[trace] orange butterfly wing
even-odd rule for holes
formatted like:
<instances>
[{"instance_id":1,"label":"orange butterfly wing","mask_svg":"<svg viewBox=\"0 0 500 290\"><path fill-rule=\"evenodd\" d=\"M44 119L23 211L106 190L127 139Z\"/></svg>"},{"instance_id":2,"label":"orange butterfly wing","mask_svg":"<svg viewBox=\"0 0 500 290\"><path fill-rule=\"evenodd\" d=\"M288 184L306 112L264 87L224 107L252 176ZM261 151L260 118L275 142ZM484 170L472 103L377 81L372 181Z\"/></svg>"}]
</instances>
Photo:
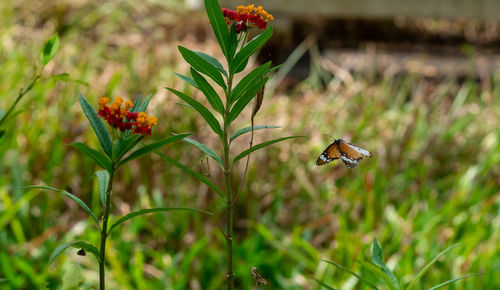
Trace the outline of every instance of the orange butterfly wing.
<instances>
[{"instance_id":1,"label":"orange butterfly wing","mask_svg":"<svg viewBox=\"0 0 500 290\"><path fill-rule=\"evenodd\" d=\"M355 146L344 142L343 140L340 140L339 144L339 148L342 160L348 168L352 168L357 166L360 160L365 156L370 157L372 156L371 152L369 152L363 149L355 147Z\"/></svg>"},{"instance_id":2,"label":"orange butterfly wing","mask_svg":"<svg viewBox=\"0 0 500 290\"><path fill-rule=\"evenodd\" d=\"M340 154L339 146L337 142L334 142L326 148L318 158L316 162L316 165L323 165L341 157L341 152Z\"/></svg>"}]
</instances>

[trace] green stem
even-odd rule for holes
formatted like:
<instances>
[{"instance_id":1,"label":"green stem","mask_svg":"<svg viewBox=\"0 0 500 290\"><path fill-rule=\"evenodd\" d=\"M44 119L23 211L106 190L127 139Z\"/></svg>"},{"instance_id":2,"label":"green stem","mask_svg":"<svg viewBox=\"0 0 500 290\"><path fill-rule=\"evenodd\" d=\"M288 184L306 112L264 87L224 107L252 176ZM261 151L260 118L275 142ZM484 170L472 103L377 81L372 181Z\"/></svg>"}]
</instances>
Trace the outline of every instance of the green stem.
<instances>
[{"instance_id":1,"label":"green stem","mask_svg":"<svg viewBox=\"0 0 500 290\"><path fill-rule=\"evenodd\" d=\"M22 98L22 97L32 89L34 85L40 77L42 75L38 74L33 78L33 79L26 89L21 89L18 96L12 105L9 109L0 120L0 126L4 122L11 113Z\"/></svg>"},{"instance_id":2,"label":"green stem","mask_svg":"<svg viewBox=\"0 0 500 290\"><path fill-rule=\"evenodd\" d=\"M107 190L106 191L106 199L104 213L102 226L101 231L100 249L99 268L99 290L105 290L105 251L107 235L108 235L107 228L108 222L111 205L111 198L112 188L114 173L114 163L111 168L113 168L111 172Z\"/></svg>"},{"instance_id":3,"label":"green stem","mask_svg":"<svg viewBox=\"0 0 500 290\"><path fill-rule=\"evenodd\" d=\"M226 104L224 114L223 144L224 150L224 172L226 192L227 204L227 212L228 216L226 236L227 252L227 280L228 290L234 290L233 256L233 251L232 247L233 237L233 207L232 200L233 200L231 188L231 172L229 152L229 142L228 138L229 120L229 115L231 103L230 101L231 95L232 84L233 74L229 74L228 83L226 94Z\"/></svg>"}]
</instances>

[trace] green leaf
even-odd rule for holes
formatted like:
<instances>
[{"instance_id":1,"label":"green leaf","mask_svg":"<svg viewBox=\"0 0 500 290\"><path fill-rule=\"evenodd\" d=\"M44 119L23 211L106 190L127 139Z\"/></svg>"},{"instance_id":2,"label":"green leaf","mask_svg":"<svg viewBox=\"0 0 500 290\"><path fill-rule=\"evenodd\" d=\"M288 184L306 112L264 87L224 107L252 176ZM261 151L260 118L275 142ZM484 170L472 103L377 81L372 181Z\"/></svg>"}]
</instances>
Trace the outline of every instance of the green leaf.
<instances>
[{"instance_id":1,"label":"green leaf","mask_svg":"<svg viewBox=\"0 0 500 290\"><path fill-rule=\"evenodd\" d=\"M396 289L392 284L392 283L388 276L377 266L370 262L361 261L357 261L361 264L361 267L372 273L375 277L377 277L383 280L386 285L389 289Z\"/></svg>"},{"instance_id":2,"label":"green leaf","mask_svg":"<svg viewBox=\"0 0 500 290\"><path fill-rule=\"evenodd\" d=\"M197 87L206 97L208 101L214 110L222 114L224 111L224 105L221 100L221 99L217 93L207 81L203 76L198 73L192 67L191 69L191 73L197 85Z\"/></svg>"},{"instance_id":3,"label":"green leaf","mask_svg":"<svg viewBox=\"0 0 500 290\"><path fill-rule=\"evenodd\" d=\"M250 89L246 91L244 95L242 95L234 105L231 110L229 114L229 123L230 123L236 119L244 108L245 108L252 99L256 97L257 94L260 90L265 84L268 80L268 76L256 81L256 82Z\"/></svg>"},{"instance_id":4,"label":"green leaf","mask_svg":"<svg viewBox=\"0 0 500 290\"><path fill-rule=\"evenodd\" d=\"M232 91L231 98L231 103L235 101L253 87L254 87L257 81L261 79L263 75L267 73L271 64L270 61L255 69L247 75L236 85Z\"/></svg>"},{"instance_id":5,"label":"green leaf","mask_svg":"<svg viewBox=\"0 0 500 290\"><path fill-rule=\"evenodd\" d=\"M168 88L168 90L175 94L189 105L195 109L205 120L207 123L217 135L222 136L222 130L220 126L219 122L211 113L208 109L207 109L201 104L195 100L181 92L178 91L170 88Z\"/></svg>"},{"instance_id":6,"label":"green leaf","mask_svg":"<svg viewBox=\"0 0 500 290\"><path fill-rule=\"evenodd\" d=\"M46 41L42 49L41 54L41 58L42 66L45 66L55 55L58 49L59 43L59 38L57 34L54 34L52 37L47 40Z\"/></svg>"},{"instance_id":7,"label":"green leaf","mask_svg":"<svg viewBox=\"0 0 500 290\"><path fill-rule=\"evenodd\" d=\"M233 55L230 54L230 46L228 34L228 29L223 15L222 14L222 10L219 5L217 0L205 0L204 2L206 11L208 18L220 47L228 62L232 59Z\"/></svg>"},{"instance_id":8,"label":"green leaf","mask_svg":"<svg viewBox=\"0 0 500 290\"><path fill-rule=\"evenodd\" d=\"M89 252L93 254L97 259L99 262L99 252L97 248L92 245L87 243L83 241L73 241L73 242L62 244L55 248L51 255L49 259L49 264L53 262L55 258L59 256L63 251L70 247L78 248L79 249L83 249L87 252Z\"/></svg>"},{"instance_id":9,"label":"green leaf","mask_svg":"<svg viewBox=\"0 0 500 290\"><path fill-rule=\"evenodd\" d=\"M251 153L257 150L270 145L276 143L290 139L295 138L299 138L304 137L306 136L288 136L290 137L286 137L273 140L261 143L250 148L242 152L233 159L233 165L239 160Z\"/></svg>"},{"instance_id":10,"label":"green leaf","mask_svg":"<svg viewBox=\"0 0 500 290\"><path fill-rule=\"evenodd\" d=\"M144 139L145 135L136 136L138 135L134 134L132 136L122 139L118 139L118 144L116 152L117 152L115 157L117 162L118 161L127 153L137 145L140 141Z\"/></svg>"},{"instance_id":11,"label":"green leaf","mask_svg":"<svg viewBox=\"0 0 500 290\"><path fill-rule=\"evenodd\" d=\"M387 266L384 263L382 250L377 240L375 238L373 241L372 257L371 259L373 263L379 267L390 280L393 288L398 289L400 289L399 283L397 279Z\"/></svg>"},{"instance_id":12,"label":"green leaf","mask_svg":"<svg viewBox=\"0 0 500 290\"><path fill-rule=\"evenodd\" d=\"M138 108L140 105L142 101L142 95L139 94L136 98L133 103L133 107L131 108L131 112L137 112Z\"/></svg>"},{"instance_id":13,"label":"green leaf","mask_svg":"<svg viewBox=\"0 0 500 290\"><path fill-rule=\"evenodd\" d=\"M217 153L207 146L194 140L190 138L184 138L184 142L185 141L193 145L205 153L210 157L213 158L223 169L223 165L222 160L217 154Z\"/></svg>"},{"instance_id":14,"label":"green leaf","mask_svg":"<svg viewBox=\"0 0 500 290\"><path fill-rule=\"evenodd\" d=\"M104 122L104 121L97 116L97 112L95 110L81 94L77 94L82 108L94 131L97 136L101 146L103 150L110 159L112 155L112 145L111 138Z\"/></svg>"},{"instance_id":15,"label":"green leaf","mask_svg":"<svg viewBox=\"0 0 500 290\"><path fill-rule=\"evenodd\" d=\"M440 284L433 287L428 290L434 290L440 288L458 281L469 277L474 276L481 275L481 273L473 273L475 274L470 274L459 277L452 279Z\"/></svg>"},{"instance_id":16,"label":"green leaf","mask_svg":"<svg viewBox=\"0 0 500 290\"><path fill-rule=\"evenodd\" d=\"M317 283L326 288L330 290L336 290L336 289L330 286L319 280L315 278L313 278Z\"/></svg>"},{"instance_id":17,"label":"green leaf","mask_svg":"<svg viewBox=\"0 0 500 290\"><path fill-rule=\"evenodd\" d=\"M349 273L357 278L362 282L363 282L369 285L371 288L376 289L377 289L376 285L364 278L350 269L342 265L335 262L321 259L323 261L330 264L335 266Z\"/></svg>"},{"instance_id":18,"label":"green leaf","mask_svg":"<svg viewBox=\"0 0 500 290\"><path fill-rule=\"evenodd\" d=\"M146 110L152 96L152 94L149 94L144 101L141 102L139 106L138 104L137 111L138 112L145 112L145 110Z\"/></svg>"},{"instance_id":19,"label":"green leaf","mask_svg":"<svg viewBox=\"0 0 500 290\"><path fill-rule=\"evenodd\" d=\"M218 70L227 78L228 77L228 73L227 72L224 68L222 64L215 58L209 55L202 52L194 51L197 54L211 64Z\"/></svg>"},{"instance_id":20,"label":"green leaf","mask_svg":"<svg viewBox=\"0 0 500 290\"><path fill-rule=\"evenodd\" d=\"M143 209L136 211L130 213L120 218L112 224L108 231L108 234L115 228L124 222L128 220L137 216L155 212L163 212L177 210L182 210L199 212L211 215L212 213L210 212L194 208L152 208L150 209Z\"/></svg>"},{"instance_id":21,"label":"green leaf","mask_svg":"<svg viewBox=\"0 0 500 290\"><path fill-rule=\"evenodd\" d=\"M196 178L203 183L204 183L213 190L220 196L225 199L224 195L208 178L203 175L199 173L194 171L175 160L157 151L155 153L157 154L163 159L171 164L192 175Z\"/></svg>"},{"instance_id":22,"label":"green leaf","mask_svg":"<svg viewBox=\"0 0 500 290\"><path fill-rule=\"evenodd\" d=\"M80 199L74 195L66 191L51 187L45 186L39 186L36 185L32 186L26 186L21 188L26 189L42 189L51 190L59 193L68 197L75 202L83 209L87 212L96 224L98 228L100 227L98 219L88 206Z\"/></svg>"},{"instance_id":23,"label":"green leaf","mask_svg":"<svg viewBox=\"0 0 500 290\"><path fill-rule=\"evenodd\" d=\"M250 56L258 49L264 45L271 36L273 32L272 26L269 26L268 28L245 45L236 55L233 61L230 66L230 71L234 73L238 73L245 69L247 63Z\"/></svg>"},{"instance_id":24,"label":"green leaf","mask_svg":"<svg viewBox=\"0 0 500 290\"><path fill-rule=\"evenodd\" d=\"M435 257L426 265L424 267L417 275L413 281L408 285L406 289L408 290L412 288L416 283L426 272L438 259L452 249L458 246L458 244L454 244L442 251Z\"/></svg>"},{"instance_id":25,"label":"green leaf","mask_svg":"<svg viewBox=\"0 0 500 290\"><path fill-rule=\"evenodd\" d=\"M221 74L217 68L200 56L193 51L181 46L177 47L185 60L196 70L208 76L212 79L218 84L225 90L226 89L226 85Z\"/></svg>"},{"instance_id":26,"label":"green leaf","mask_svg":"<svg viewBox=\"0 0 500 290\"><path fill-rule=\"evenodd\" d=\"M233 22L233 23L230 28L229 33L229 38L228 42L229 44L229 49L228 54L232 57L228 60L227 60L229 67L232 61L239 43L237 39L237 35L235 27L236 27L236 22Z\"/></svg>"},{"instance_id":27,"label":"green leaf","mask_svg":"<svg viewBox=\"0 0 500 290\"><path fill-rule=\"evenodd\" d=\"M100 152L93 149L80 142L76 142L71 144L69 144L79 150L80 152L89 157L99 166L104 169L105 169L109 172L111 172L112 168L111 162L108 157Z\"/></svg>"},{"instance_id":28,"label":"green leaf","mask_svg":"<svg viewBox=\"0 0 500 290\"><path fill-rule=\"evenodd\" d=\"M95 172L96 178L97 176L99 194L102 205L105 205L106 201L106 190L108 189L110 178L108 171L104 170L99 171Z\"/></svg>"},{"instance_id":29,"label":"green leaf","mask_svg":"<svg viewBox=\"0 0 500 290\"><path fill-rule=\"evenodd\" d=\"M190 77L180 74L176 73L175 73L174 74L183 80L187 83L198 89L199 89L199 88L195 81Z\"/></svg>"},{"instance_id":30,"label":"green leaf","mask_svg":"<svg viewBox=\"0 0 500 290\"><path fill-rule=\"evenodd\" d=\"M248 126L248 127L243 128L235 132L230 138L229 144L231 144L233 140L234 140L238 137L244 134L252 131L252 126ZM269 125L257 125L253 126L253 128L254 131L265 129L281 128L281 126Z\"/></svg>"},{"instance_id":31,"label":"green leaf","mask_svg":"<svg viewBox=\"0 0 500 290\"><path fill-rule=\"evenodd\" d=\"M193 133L181 133L183 134L178 134L150 144L143 147L135 151L126 158L119 163L117 167L117 168L123 164L127 162L152 151L160 148L168 144L182 139L192 134Z\"/></svg>"}]
</instances>

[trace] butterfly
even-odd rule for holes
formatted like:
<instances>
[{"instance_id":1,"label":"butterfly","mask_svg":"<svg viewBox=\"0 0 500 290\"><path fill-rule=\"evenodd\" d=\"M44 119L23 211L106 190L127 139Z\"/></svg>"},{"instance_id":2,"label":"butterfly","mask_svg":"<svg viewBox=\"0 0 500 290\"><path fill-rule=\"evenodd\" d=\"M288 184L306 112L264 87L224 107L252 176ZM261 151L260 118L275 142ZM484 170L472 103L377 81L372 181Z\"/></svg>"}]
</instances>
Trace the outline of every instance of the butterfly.
<instances>
[{"instance_id":1,"label":"butterfly","mask_svg":"<svg viewBox=\"0 0 500 290\"><path fill-rule=\"evenodd\" d=\"M359 162L364 156L371 157L372 153L368 151L355 146L349 143L347 143L342 139L337 139L325 149L316 161L316 165L323 165L328 163L334 160L341 158L342 160L348 168L353 168L357 166Z\"/></svg>"}]
</instances>

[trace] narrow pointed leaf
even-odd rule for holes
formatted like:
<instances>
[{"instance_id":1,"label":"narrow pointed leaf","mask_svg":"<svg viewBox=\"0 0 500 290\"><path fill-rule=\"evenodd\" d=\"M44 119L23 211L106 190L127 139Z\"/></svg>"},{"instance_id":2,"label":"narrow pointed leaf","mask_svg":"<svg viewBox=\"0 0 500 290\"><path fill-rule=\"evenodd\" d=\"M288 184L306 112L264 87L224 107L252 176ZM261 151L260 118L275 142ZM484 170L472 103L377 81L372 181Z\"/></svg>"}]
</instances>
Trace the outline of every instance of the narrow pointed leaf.
<instances>
[{"instance_id":1,"label":"narrow pointed leaf","mask_svg":"<svg viewBox=\"0 0 500 290\"><path fill-rule=\"evenodd\" d=\"M199 89L198 85L196 83L193 78L177 73L173 73L177 76L183 80L187 83L198 89Z\"/></svg>"},{"instance_id":2,"label":"narrow pointed leaf","mask_svg":"<svg viewBox=\"0 0 500 290\"><path fill-rule=\"evenodd\" d=\"M208 101L214 110L222 114L224 111L224 104L223 104L221 99L217 93L207 81L203 76L198 73L192 67L191 69L191 73L197 85L197 87L205 95Z\"/></svg>"},{"instance_id":3,"label":"narrow pointed leaf","mask_svg":"<svg viewBox=\"0 0 500 290\"><path fill-rule=\"evenodd\" d=\"M350 269L342 265L335 262L321 259L323 261L330 264L335 266L349 273L357 278L362 282L363 282L370 286L371 288L376 289L377 289L376 285L364 278Z\"/></svg>"},{"instance_id":4,"label":"narrow pointed leaf","mask_svg":"<svg viewBox=\"0 0 500 290\"><path fill-rule=\"evenodd\" d=\"M470 274L459 277L452 279L440 284L433 287L428 290L434 290L448 285L463 279L473 276L482 275L479 273L473 273L475 274Z\"/></svg>"},{"instance_id":5,"label":"narrow pointed leaf","mask_svg":"<svg viewBox=\"0 0 500 290\"><path fill-rule=\"evenodd\" d=\"M237 131L230 137L230 144L238 137L244 134L252 131L252 126L248 126ZM265 129L281 128L281 126L269 125L257 125L253 126L253 128L254 131Z\"/></svg>"},{"instance_id":6,"label":"narrow pointed leaf","mask_svg":"<svg viewBox=\"0 0 500 290\"><path fill-rule=\"evenodd\" d=\"M399 283L396 277L395 276L385 264L383 259L383 255L382 250L377 240L375 238L373 242L372 257L372 262L376 265L380 267L383 272L387 275L391 282L392 286L396 289L400 289Z\"/></svg>"},{"instance_id":7,"label":"narrow pointed leaf","mask_svg":"<svg viewBox=\"0 0 500 290\"><path fill-rule=\"evenodd\" d=\"M249 58L254 52L264 45L271 36L273 32L272 26L270 26L260 34L254 38L243 47L236 55L233 62L231 64L231 72L236 73L240 72L245 68Z\"/></svg>"},{"instance_id":8,"label":"narrow pointed leaf","mask_svg":"<svg viewBox=\"0 0 500 290\"><path fill-rule=\"evenodd\" d=\"M313 278L317 283L326 288L330 290L336 290L336 288L334 288L317 279L315 278Z\"/></svg>"},{"instance_id":9,"label":"narrow pointed leaf","mask_svg":"<svg viewBox=\"0 0 500 290\"><path fill-rule=\"evenodd\" d=\"M59 38L57 34L54 34L53 36L46 41L42 49L41 56L42 65L45 66L55 55L58 49L59 45Z\"/></svg>"},{"instance_id":10,"label":"narrow pointed leaf","mask_svg":"<svg viewBox=\"0 0 500 290\"><path fill-rule=\"evenodd\" d=\"M251 100L257 96L257 94L263 86L264 86L268 79L268 77L264 77L256 82L253 86L246 91L244 95L242 95L234 105L229 114L229 121L230 123L236 119L237 117L241 112L248 104Z\"/></svg>"},{"instance_id":11,"label":"narrow pointed leaf","mask_svg":"<svg viewBox=\"0 0 500 290\"><path fill-rule=\"evenodd\" d=\"M105 205L106 201L106 191L108 187L109 183L110 176L107 170L102 170L100 171L95 172L96 178L97 176L99 194L102 205Z\"/></svg>"},{"instance_id":12,"label":"narrow pointed leaf","mask_svg":"<svg viewBox=\"0 0 500 290\"><path fill-rule=\"evenodd\" d=\"M163 159L171 164L192 175L200 181L204 183L214 191L221 197L225 199L225 197L221 191L205 176L185 166L179 162L157 151L155 153L157 154Z\"/></svg>"},{"instance_id":13,"label":"narrow pointed leaf","mask_svg":"<svg viewBox=\"0 0 500 290\"><path fill-rule=\"evenodd\" d=\"M389 289L396 290L388 276L376 265L370 262L361 261L357 261L360 263L361 267L372 273L375 276L383 280L385 284Z\"/></svg>"},{"instance_id":14,"label":"narrow pointed leaf","mask_svg":"<svg viewBox=\"0 0 500 290\"><path fill-rule=\"evenodd\" d=\"M118 167L127 162L134 159L139 157L154 150L158 149L168 144L182 139L186 137L187 136L191 135L191 133L181 133L183 134L178 134L153 143L147 145L135 151L126 158L119 163L117 167Z\"/></svg>"},{"instance_id":15,"label":"narrow pointed leaf","mask_svg":"<svg viewBox=\"0 0 500 290\"><path fill-rule=\"evenodd\" d=\"M248 90L252 88L255 83L263 77L269 70L269 68L271 64L271 62L270 61L255 69L247 75L236 85L232 91L231 98L231 102L232 102L236 101L239 97L245 94Z\"/></svg>"},{"instance_id":16,"label":"narrow pointed leaf","mask_svg":"<svg viewBox=\"0 0 500 290\"><path fill-rule=\"evenodd\" d=\"M137 112L144 112L146 110L152 96L152 94L149 94L140 104L137 108Z\"/></svg>"},{"instance_id":17,"label":"narrow pointed leaf","mask_svg":"<svg viewBox=\"0 0 500 290\"><path fill-rule=\"evenodd\" d=\"M68 243L62 244L56 247L52 253L49 259L49 264L51 264L54 260L56 258L65 250L70 247L72 247L82 249L93 254L97 259L99 262L99 252L97 248L92 245L82 241L76 241Z\"/></svg>"},{"instance_id":18,"label":"narrow pointed leaf","mask_svg":"<svg viewBox=\"0 0 500 290\"><path fill-rule=\"evenodd\" d=\"M135 147L145 136L144 135L138 136L134 134L134 135L131 136L123 139L119 139L119 140L116 152L115 160L118 161L129 151Z\"/></svg>"},{"instance_id":19,"label":"narrow pointed leaf","mask_svg":"<svg viewBox=\"0 0 500 290\"><path fill-rule=\"evenodd\" d=\"M228 29L226 23L222 14L222 10L219 5L217 0L205 0L204 2L207 15L208 15L209 21L211 25L217 40L222 51L229 61L232 57L229 52Z\"/></svg>"},{"instance_id":20,"label":"narrow pointed leaf","mask_svg":"<svg viewBox=\"0 0 500 290\"><path fill-rule=\"evenodd\" d=\"M286 137L273 140L261 143L254 146L242 152L233 159L233 165L239 160L251 153L257 150L270 145L283 141L294 138L299 138L304 137L306 136L288 136L290 137Z\"/></svg>"},{"instance_id":21,"label":"narrow pointed leaf","mask_svg":"<svg viewBox=\"0 0 500 290\"><path fill-rule=\"evenodd\" d=\"M102 168L108 170L106 171L111 171L112 167L111 162L108 157L100 152L93 149L80 142L76 142L71 144L71 146L72 146L79 150L80 152L89 157L99 166Z\"/></svg>"},{"instance_id":22,"label":"narrow pointed leaf","mask_svg":"<svg viewBox=\"0 0 500 290\"><path fill-rule=\"evenodd\" d=\"M215 58L209 55L202 52L194 51L195 53L211 64L225 76L227 77L228 76L227 72L224 68L222 64Z\"/></svg>"},{"instance_id":23,"label":"narrow pointed leaf","mask_svg":"<svg viewBox=\"0 0 500 290\"><path fill-rule=\"evenodd\" d=\"M51 187L45 186L38 186L34 185L36 186L26 186L21 188L28 189L44 189L54 191L61 194L66 196L75 202L83 209L87 212L96 224L98 228L100 227L98 219L89 207L80 199L74 195L66 191Z\"/></svg>"},{"instance_id":24,"label":"narrow pointed leaf","mask_svg":"<svg viewBox=\"0 0 500 290\"><path fill-rule=\"evenodd\" d=\"M410 283L406 289L408 290L412 288L416 283L426 272L438 259L452 249L458 246L458 244L454 244L442 251L435 257L426 265L424 267L417 275L411 283Z\"/></svg>"},{"instance_id":25,"label":"narrow pointed leaf","mask_svg":"<svg viewBox=\"0 0 500 290\"><path fill-rule=\"evenodd\" d=\"M131 108L131 112L137 112L138 107L139 107L142 102L142 95L139 94L136 98L133 103L133 107Z\"/></svg>"},{"instance_id":26,"label":"narrow pointed leaf","mask_svg":"<svg viewBox=\"0 0 500 290\"><path fill-rule=\"evenodd\" d=\"M230 57L227 61L229 66L229 68L232 62L237 48L239 43L237 39L237 35L235 27L236 27L236 22L234 22L231 26L228 37L229 37L228 43L229 41L229 48L228 53Z\"/></svg>"},{"instance_id":27,"label":"narrow pointed leaf","mask_svg":"<svg viewBox=\"0 0 500 290\"><path fill-rule=\"evenodd\" d=\"M182 55L185 60L196 70L208 76L212 79L219 85L223 88L226 89L225 83L221 74L217 68L200 56L193 51L183 47L179 46L178 48Z\"/></svg>"},{"instance_id":28,"label":"narrow pointed leaf","mask_svg":"<svg viewBox=\"0 0 500 290\"><path fill-rule=\"evenodd\" d=\"M112 145L111 138L104 122L104 121L97 116L97 112L95 110L81 94L79 94L78 97L82 108L94 131L97 136L101 146L106 155L111 158L112 154Z\"/></svg>"},{"instance_id":29,"label":"narrow pointed leaf","mask_svg":"<svg viewBox=\"0 0 500 290\"><path fill-rule=\"evenodd\" d=\"M207 109L201 104L195 100L181 92L178 91L170 88L168 88L168 90L175 94L189 105L195 109L205 120L212 129L217 135L222 136L222 130L220 126L219 122L211 113L208 109Z\"/></svg>"},{"instance_id":30,"label":"narrow pointed leaf","mask_svg":"<svg viewBox=\"0 0 500 290\"><path fill-rule=\"evenodd\" d=\"M124 222L134 217L150 213L159 212L173 211L176 210L193 211L207 214L211 215L213 213L199 209L193 208L176 208L170 207L172 208L159 208L143 209L136 211L130 213L120 218L112 224L108 231L108 234L115 228Z\"/></svg>"},{"instance_id":31,"label":"narrow pointed leaf","mask_svg":"<svg viewBox=\"0 0 500 290\"><path fill-rule=\"evenodd\" d=\"M221 157L218 156L216 152L207 146L194 140L190 138L184 138L184 142L185 141L193 145L202 151L210 157L213 158L223 169L223 165Z\"/></svg>"}]
</instances>

